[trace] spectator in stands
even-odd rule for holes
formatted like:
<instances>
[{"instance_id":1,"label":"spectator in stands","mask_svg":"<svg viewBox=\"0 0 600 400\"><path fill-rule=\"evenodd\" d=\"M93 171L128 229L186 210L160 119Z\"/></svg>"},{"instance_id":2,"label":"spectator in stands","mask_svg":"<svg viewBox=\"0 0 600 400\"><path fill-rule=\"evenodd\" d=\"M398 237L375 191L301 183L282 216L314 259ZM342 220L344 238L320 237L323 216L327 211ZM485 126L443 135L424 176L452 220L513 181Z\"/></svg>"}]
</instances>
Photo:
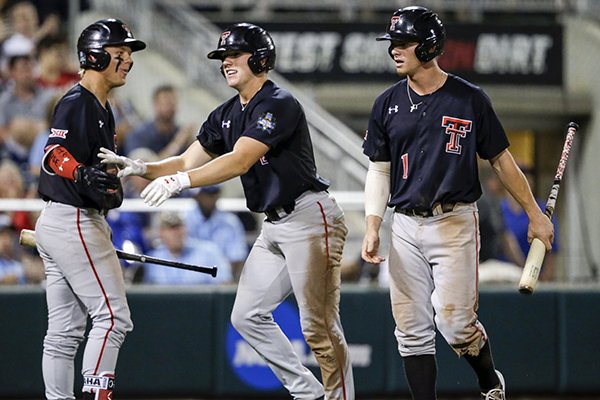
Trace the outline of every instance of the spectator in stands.
<instances>
[{"instance_id":1,"label":"spectator in stands","mask_svg":"<svg viewBox=\"0 0 600 400\"><path fill-rule=\"evenodd\" d=\"M35 189L37 192L37 183L41 170L41 165L44 154L44 150L50 133L50 127L54 109L56 104L63 94L62 92L56 92L48 103L46 109L44 129L38 133L30 149L28 158L29 174L32 180L35 184Z\"/></svg>"},{"instance_id":2,"label":"spectator in stands","mask_svg":"<svg viewBox=\"0 0 600 400\"><path fill-rule=\"evenodd\" d=\"M510 195L505 195L501 202L501 207L505 225L513 234L524 257L528 254L530 246L527 236L527 217L525 212L522 208ZM540 281L551 281L556 279L556 259L559 248L559 231L558 224L555 215L552 220L554 227L554 240L552 244L552 250L546 253L540 274ZM530 186L535 188L533 172L529 167L521 165L521 169L527 178ZM544 210L545 204L543 200L536 198L538 204L540 209Z\"/></svg>"},{"instance_id":3,"label":"spectator in stands","mask_svg":"<svg viewBox=\"0 0 600 400\"><path fill-rule=\"evenodd\" d=\"M71 61L67 41L65 37L61 35L49 35L42 38L38 44L36 53L38 63L37 80L38 86L46 88L67 89L79 81L78 67Z\"/></svg>"},{"instance_id":4,"label":"spectator in stands","mask_svg":"<svg viewBox=\"0 0 600 400\"><path fill-rule=\"evenodd\" d=\"M154 250L150 251L149 255L155 257L192 264L218 267L218 272L215 278L210 275L191 271L156 265L146 266L144 270L144 282L156 284L186 285L223 283L231 282L232 278L230 264L219 248L213 242L194 239L188 237L182 216L175 212L166 211L159 214L159 231L160 245Z\"/></svg>"},{"instance_id":5,"label":"spectator in stands","mask_svg":"<svg viewBox=\"0 0 600 400\"><path fill-rule=\"evenodd\" d=\"M232 268L234 281L237 282L246 258L248 254L248 248L243 225L239 218L233 213L220 210L217 206L217 203L221 193L221 187L217 185L190 189L198 206L192 210L188 212L185 218L187 228L190 237L214 242L221 249L231 264Z\"/></svg>"},{"instance_id":6,"label":"spectator in stands","mask_svg":"<svg viewBox=\"0 0 600 400\"><path fill-rule=\"evenodd\" d=\"M116 248L145 254L150 248L149 244L153 241L155 233L150 224L152 214L146 212L124 211L117 209L113 209L108 212L107 221L112 231L112 242ZM145 179L138 176L129 176L121 179L125 198L133 198L138 199L142 190L146 187L149 182ZM123 268L124 275L126 283L138 283L143 277L143 268L139 268L139 264L122 261L121 264ZM137 159L141 159L148 162L157 161L158 157L152 150L145 148L140 148L133 151L131 155Z\"/></svg>"},{"instance_id":7,"label":"spectator in stands","mask_svg":"<svg viewBox=\"0 0 600 400\"><path fill-rule=\"evenodd\" d=\"M127 136L131 133L133 127L140 124L141 119L132 102L128 99L118 96L118 92L111 92L109 96L109 100L114 115L116 127L115 128L118 140L118 148L124 148Z\"/></svg>"},{"instance_id":8,"label":"spectator in stands","mask_svg":"<svg viewBox=\"0 0 600 400\"><path fill-rule=\"evenodd\" d=\"M525 258L512 231L506 228L500 202L506 197L503 185L489 163L481 163L479 167L480 180L482 184L483 194L477 202L479 213L480 241L481 246L480 251L479 282L519 282Z\"/></svg>"},{"instance_id":9,"label":"spectator in stands","mask_svg":"<svg viewBox=\"0 0 600 400\"><path fill-rule=\"evenodd\" d=\"M6 159L0 162L0 199L21 199L27 197L33 197L33 193L26 195L25 190L23 177L19 168L13 161ZM18 231L22 229L34 229L36 217L31 212L23 211L12 211L6 213L11 219L13 227Z\"/></svg>"},{"instance_id":10,"label":"spectator in stands","mask_svg":"<svg viewBox=\"0 0 600 400\"><path fill-rule=\"evenodd\" d=\"M0 141L3 145L5 151L11 159L18 163L25 172L29 169L27 164L31 147L39 132L47 127L46 122L47 107L55 92L38 87L33 72L33 58L28 55L18 55L10 58L8 62L9 80L8 86L0 96Z\"/></svg>"},{"instance_id":11,"label":"spectator in stands","mask_svg":"<svg viewBox=\"0 0 600 400\"><path fill-rule=\"evenodd\" d=\"M143 123L134 128L130 134L126 137L124 153L128 155L137 148L141 147L145 147L149 148L157 153L161 159L180 154L184 150L193 142L196 131L193 125L181 127L176 123L177 103L177 95L174 87L170 85L163 85L156 88L153 93L153 99L154 119Z\"/></svg>"},{"instance_id":12,"label":"spectator in stands","mask_svg":"<svg viewBox=\"0 0 600 400\"><path fill-rule=\"evenodd\" d=\"M15 231L9 216L5 214L0 214L0 284L18 284L25 283L25 276L24 269L22 264L16 255Z\"/></svg>"},{"instance_id":13,"label":"spectator in stands","mask_svg":"<svg viewBox=\"0 0 600 400\"><path fill-rule=\"evenodd\" d=\"M2 46L2 57L3 61L17 54L28 54L32 55L35 47L41 38L49 34L59 34L60 20L58 16L54 14L49 14L40 27L38 12L34 4L29 1L18 1L11 5L7 10L9 26L13 33L5 40Z\"/></svg>"}]
</instances>

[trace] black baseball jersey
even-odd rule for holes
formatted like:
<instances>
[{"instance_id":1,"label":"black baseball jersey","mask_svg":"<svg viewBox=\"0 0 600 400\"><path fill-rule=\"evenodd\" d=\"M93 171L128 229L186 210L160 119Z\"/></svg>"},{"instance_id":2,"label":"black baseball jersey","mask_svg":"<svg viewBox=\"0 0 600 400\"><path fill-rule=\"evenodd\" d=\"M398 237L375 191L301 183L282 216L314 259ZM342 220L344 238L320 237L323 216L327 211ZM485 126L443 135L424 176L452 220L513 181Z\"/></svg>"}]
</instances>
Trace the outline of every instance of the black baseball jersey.
<instances>
[{"instance_id":1,"label":"black baseball jersey","mask_svg":"<svg viewBox=\"0 0 600 400\"><path fill-rule=\"evenodd\" d=\"M46 146L61 145L79 162L87 166L100 164L100 160L97 155L101 146L115 151L115 123L112 111L108 101L104 108L95 96L78 83L73 87L60 99L55 108L53 116L48 140ZM97 194L84 192L82 188L73 181L62 177L54 173L46 167L42 166L38 190L43 200L50 200L78 207L104 209L106 204L100 204Z\"/></svg>"},{"instance_id":2,"label":"black baseball jersey","mask_svg":"<svg viewBox=\"0 0 600 400\"><path fill-rule=\"evenodd\" d=\"M493 158L509 146L508 139L487 95L478 87L450 73L445 84L432 94L421 97L410 89L411 103L407 93L407 80L403 79L385 91L375 100L363 146L364 153L373 161L391 161L391 188L389 206L423 210L431 209L435 203L475 202L482 194L478 176L477 154L484 159Z\"/></svg>"},{"instance_id":3,"label":"black baseball jersey","mask_svg":"<svg viewBox=\"0 0 600 400\"><path fill-rule=\"evenodd\" d=\"M308 190L320 191L328 188L329 182L317 175L312 145L304 112L298 101L286 90L268 80L244 109L240 103L239 96L235 96L215 109L202 126L197 137L201 145L210 152L219 155L232 151L235 144L241 136L251 137L269 146L270 150L245 174L241 176L248 209L257 212L262 212L291 203L302 193Z\"/></svg>"}]
</instances>

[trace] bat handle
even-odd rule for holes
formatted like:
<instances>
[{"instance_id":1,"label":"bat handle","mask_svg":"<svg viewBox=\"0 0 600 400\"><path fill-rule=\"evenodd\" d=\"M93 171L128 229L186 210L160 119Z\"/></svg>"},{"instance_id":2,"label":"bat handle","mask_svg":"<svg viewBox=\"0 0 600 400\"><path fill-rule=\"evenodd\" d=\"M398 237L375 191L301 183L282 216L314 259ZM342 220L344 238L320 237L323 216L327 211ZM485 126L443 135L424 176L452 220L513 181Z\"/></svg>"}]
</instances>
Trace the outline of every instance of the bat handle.
<instances>
[{"instance_id":1,"label":"bat handle","mask_svg":"<svg viewBox=\"0 0 600 400\"><path fill-rule=\"evenodd\" d=\"M519 285L519 293L527 295L531 295L535 289L541 268L546 252L546 248L544 244L541 240L534 238L529 251Z\"/></svg>"}]
</instances>

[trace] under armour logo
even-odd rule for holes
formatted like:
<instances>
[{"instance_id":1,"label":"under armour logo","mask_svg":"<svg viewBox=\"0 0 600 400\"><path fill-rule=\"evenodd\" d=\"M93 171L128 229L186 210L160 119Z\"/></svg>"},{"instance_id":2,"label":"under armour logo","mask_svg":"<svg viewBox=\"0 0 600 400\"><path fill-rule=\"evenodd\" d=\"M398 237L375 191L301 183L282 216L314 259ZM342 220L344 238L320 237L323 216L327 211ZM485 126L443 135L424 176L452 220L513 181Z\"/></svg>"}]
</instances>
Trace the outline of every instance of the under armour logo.
<instances>
[{"instance_id":1,"label":"under armour logo","mask_svg":"<svg viewBox=\"0 0 600 400\"><path fill-rule=\"evenodd\" d=\"M229 120L225 121L222 121L222 128L225 128L229 129L231 125L231 121Z\"/></svg>"},{"instance_id":2,"label":"under armour logo","mask_svg":"<svg viewBox=\"0 0 600 400\"><path fill-rule=\"evenodd\" d=\"M389 107L388 112L388 114L391 114L392 112L397 113L398 111L398 105L393 106L395 107Z\"/></svg>"},{"instance_id":3,"label":"under armour logo","mask_svg":"<svg viewBox=\"0 0 600 400\"><path fill-rule=\"evenodd\" d=\"M100 128L102 128L104 124L105 123L101 120L98 121L99 127Z\"/></svg>"}]
</instances>

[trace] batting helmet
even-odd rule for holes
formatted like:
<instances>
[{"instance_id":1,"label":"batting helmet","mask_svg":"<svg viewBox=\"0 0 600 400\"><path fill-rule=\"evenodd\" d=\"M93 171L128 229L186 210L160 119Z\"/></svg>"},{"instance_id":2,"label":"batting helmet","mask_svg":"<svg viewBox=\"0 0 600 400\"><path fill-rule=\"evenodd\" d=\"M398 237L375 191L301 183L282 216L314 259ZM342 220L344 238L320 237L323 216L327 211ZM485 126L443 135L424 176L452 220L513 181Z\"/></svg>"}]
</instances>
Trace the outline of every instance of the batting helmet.
<instances>
[{"instance_id":1,"label":"batting helmet","mask_svg":"<svg viewBox=\"0 0 600 400\"><path fill-rule=\"evenodd\" d=\"M379 41L383 40L398 41L412 41L420 43L415 49L416 57L422 62L427 62L442 54L445 40L445 29L437 14L424 7L416 6L411 6L400 9L394 12L388 25L385 34L375 39ZM390 55L394 45L390 44L388 51Z\"/></svg>"},{"instance_id":2,"label":"batting helmet","mask_svg":"<svg viewBox=\"0 0 600 400\"><path fill-rule=\"evenodd\" d=\"M103 49L108 46L119 46L124 45L130 47L133 52L145 49L147 45L142 41L134 38L128 26L121 21L116 19L103 19L92 24L83 30L78 40L77 45L80 67L84 69L91 69L101 71L108 67L110 60L110 54Z\"/></svg>"},{"instance_id":3,"label":"batting helmet","mask_svg":"<svg viewBox=\"0 0 600 400\"><path fill-rule=\"evenodd\" d=\"M239 51L252 53L252 55L248 60L248 64L251 70L254 74L258 74L264 71L270 70L274 68L276 53L274 42L266 30L258 26L247 23L237 23L225 29L221 36L216 50L209 52L207 56L210 59L217 59L222 61L224 58L224 53L228 51Z\"/></svg>"}]
</instances>

